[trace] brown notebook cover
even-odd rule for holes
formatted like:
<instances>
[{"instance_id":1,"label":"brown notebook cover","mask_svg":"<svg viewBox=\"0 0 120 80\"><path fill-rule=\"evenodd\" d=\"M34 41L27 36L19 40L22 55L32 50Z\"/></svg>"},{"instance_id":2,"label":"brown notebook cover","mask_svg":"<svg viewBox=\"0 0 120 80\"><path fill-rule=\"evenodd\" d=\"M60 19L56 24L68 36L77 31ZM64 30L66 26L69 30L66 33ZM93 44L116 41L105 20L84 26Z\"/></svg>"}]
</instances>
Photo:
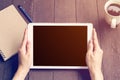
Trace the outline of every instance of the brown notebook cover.
<instances>
[{"instance_id":1,"label":"brown notebook cover","mask_svg":"<svg viewBox=\"0 0 120 80\"><path fill-rule=\"evenodd\" d=\"M20 14L18 12L16 8L12 5L11 5L6 8L0 11L0 53L4 60L7 60L8 59L16 53L18 52L18 48L19 48L21 43L24 31L27 26L27 24Z\"/></svg>"}]
</instances>

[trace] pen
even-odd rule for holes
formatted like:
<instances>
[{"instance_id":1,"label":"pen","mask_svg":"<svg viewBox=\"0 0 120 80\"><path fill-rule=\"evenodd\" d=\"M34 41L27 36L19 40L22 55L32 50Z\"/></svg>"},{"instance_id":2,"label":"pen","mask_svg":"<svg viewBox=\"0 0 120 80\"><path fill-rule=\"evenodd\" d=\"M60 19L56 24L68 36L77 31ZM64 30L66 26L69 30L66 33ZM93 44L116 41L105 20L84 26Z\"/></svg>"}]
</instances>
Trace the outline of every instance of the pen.
<instances>
[{"instance_id":1,"label":"pen","mask_svg":"<svg viewBox=\"0 0 120 80\"><path fill-rule=\"evenodd\" d=\"M21 5L18 5L18 8L25 17L30 23L32 23L32 19L31 18L25 10Z\"/></svg>"}]
</instances>

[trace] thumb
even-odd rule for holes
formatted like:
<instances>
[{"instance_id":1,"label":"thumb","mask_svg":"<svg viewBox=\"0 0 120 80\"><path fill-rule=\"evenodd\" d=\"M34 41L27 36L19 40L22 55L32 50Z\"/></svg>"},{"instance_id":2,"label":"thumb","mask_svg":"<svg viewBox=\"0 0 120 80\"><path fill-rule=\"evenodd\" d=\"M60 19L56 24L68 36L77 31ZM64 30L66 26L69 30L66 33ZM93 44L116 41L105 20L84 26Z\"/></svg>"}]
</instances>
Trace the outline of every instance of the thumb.
<instances>
[{"instance_id":1,"label":"thumb","mask_svg":"<svg viewBox=\"0 0 120 80\"><path fill-rule=\"evenodd\" d=\"M26 48L28 49L26 49L27 53L27 55L30 55L32 52L31 43L32 42L28 41L27 42Z\"/></svg>"},{"instance_id":2,"label":"thumb","mask_svg":"<svg viewBox=\"0 0 120 80\"><path fill-rule=\"evenodd\" d=\"M87 47L89 48L87 48L88 52L91 51L89 52L93 51L93 42L94 41L90 40Z\"/></svg>"}]
</instances>

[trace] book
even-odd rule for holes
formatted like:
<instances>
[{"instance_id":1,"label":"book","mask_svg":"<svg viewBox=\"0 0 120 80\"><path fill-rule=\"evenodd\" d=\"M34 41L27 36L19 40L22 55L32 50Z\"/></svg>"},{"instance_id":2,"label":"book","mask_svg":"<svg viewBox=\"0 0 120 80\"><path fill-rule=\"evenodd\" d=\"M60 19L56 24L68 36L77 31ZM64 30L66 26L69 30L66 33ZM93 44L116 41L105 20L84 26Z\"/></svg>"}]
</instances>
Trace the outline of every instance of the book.
<instances>
[{"instance_id":1,"label":"book","mask_svg":"<svg viewBox=\"0 0 120 80\"><path fill-rule=\"evenodd\" d=\"M6 8L0 11L0 53L3 58L4 61L8 60L8 59L17 53L19 48L21 44L24 33L25 28L27 27L27 23L26 22L22 17L17 10L14 5L11 5Z\"/></svg>"}]
</instances>

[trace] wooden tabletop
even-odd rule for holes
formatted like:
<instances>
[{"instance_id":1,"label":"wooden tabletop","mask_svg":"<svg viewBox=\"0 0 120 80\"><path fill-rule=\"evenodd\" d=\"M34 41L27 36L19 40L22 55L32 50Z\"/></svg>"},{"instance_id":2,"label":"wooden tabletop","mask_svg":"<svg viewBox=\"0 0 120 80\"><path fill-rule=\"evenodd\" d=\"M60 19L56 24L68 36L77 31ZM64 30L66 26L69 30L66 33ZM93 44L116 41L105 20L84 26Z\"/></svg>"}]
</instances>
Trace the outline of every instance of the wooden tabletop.
<instances>
[{"instance_id":1,"label":"wooden tabletop","mask_svg":"<svg viewBox=\"0 0 120 80\"><path fill-rule=\"evenodd\" d=\"M73 22L82 23L80 22L89 23L87 22L93 23L94 27L96 30L98 34L98 38L100 43L100 45L104 52L103 57L103 61L102 68L105 80L119 80L120 78L120 35L120 26L119 26L115 29L111 29L104 19L104 5L107 0L0 0L0 10L6 7L11 4L14 4L15 6L20 5L22 5L26 10L29 14L33 20L33 22L57 22L68 23ZM86 68L86 70L31 70L26 78L26 80L90 80L89 72ZM5 62L4 63L0 57L0 80L10 80L13 76L17 68L18 63L17 62L18 57L16 55L9 60Z\"/></svg>"}]
</instances>

